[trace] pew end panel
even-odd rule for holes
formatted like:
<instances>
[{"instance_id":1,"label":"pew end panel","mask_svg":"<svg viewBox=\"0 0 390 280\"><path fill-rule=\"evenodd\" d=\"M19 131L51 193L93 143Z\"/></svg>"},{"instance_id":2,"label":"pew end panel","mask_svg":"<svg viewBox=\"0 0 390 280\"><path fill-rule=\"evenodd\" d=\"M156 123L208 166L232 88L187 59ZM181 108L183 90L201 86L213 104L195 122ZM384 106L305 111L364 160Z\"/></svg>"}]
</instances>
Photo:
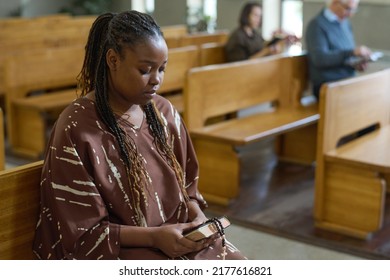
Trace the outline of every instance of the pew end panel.
<instances>
[{"instance_id":1,"label":"pew end panel","mask_svg":"<svg viewBox=\"0 0 390 280\"><path fill-rule=\"evenodd\" d=\"M320 119L318 127L318 141L314 214L316 227L362 239L368 239L383 226L384 204L390 171L390 95L390 69L374 73L327 84L321 88L320 101ZM365 135L361 135L369 126L374 128Z\"/></svg>"},{"instance_id":2,"label":"pew end panel","mask_svg":"<svg viewBox=\"0 0 390 280\"><path fill-rule=\"evenodd\" d=\"M32 248L36 225L38 220L40 200L40 184L42 167L43 161L36 162L0 172L0 198L1 202L0 207L0 242L1 246L0 255L1 260L30 260L35 259Z\"/></svg>"},{"instance_id":3,"label":"pew end panel","mask_svg":"<svg viewBox=\"0 0 390 280\"><path fill-rule=\"evenodd\" d=\"M4 140L5 142L4 129L4 117L2 109L0 107L0 171L4 169L5 167L5 145Z\"/></svg>"}]
</instances>

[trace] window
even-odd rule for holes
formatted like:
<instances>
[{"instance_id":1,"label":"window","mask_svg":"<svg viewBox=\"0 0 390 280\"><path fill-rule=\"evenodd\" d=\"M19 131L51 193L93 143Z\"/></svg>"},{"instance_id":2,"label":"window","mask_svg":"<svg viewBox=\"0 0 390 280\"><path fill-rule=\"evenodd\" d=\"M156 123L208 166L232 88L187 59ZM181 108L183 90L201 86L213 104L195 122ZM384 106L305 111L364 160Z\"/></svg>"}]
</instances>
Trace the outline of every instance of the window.
<instances>
[{"instance_id":1,"label":"window","mask_svg":"<svg viewBox=\"0 0 390 280\"><path fill-rule=\"evenodd\" d=\"M301 38L302 36L303 25L302 21L303 17L302 13L303 5L303 1L301 0L282 0L281 26L284 31L295 34L296 36Z\"/></svg>"},{"instance_id":2,"label":"window","mask_svg":"<svg viewBox=\"0 0 390 280\"><path fill-rule=\"evenodd\" d=\"M133 9L142 12L150 14L152 14L154 10L154 0L132 0L131 3L132 10Z\"/></svg>"},{"instance_id":3,"label":"window","mask_svg":"<svg viewBox=\"0 0 390 280\"><path fill-rule=\"evenodd\" d=\"M190 32L201 31L206 31L210 32L214 31L216 23L217 11L217 0L187 0L187 24L189 28Z\"/></svg>"}]
</instances>

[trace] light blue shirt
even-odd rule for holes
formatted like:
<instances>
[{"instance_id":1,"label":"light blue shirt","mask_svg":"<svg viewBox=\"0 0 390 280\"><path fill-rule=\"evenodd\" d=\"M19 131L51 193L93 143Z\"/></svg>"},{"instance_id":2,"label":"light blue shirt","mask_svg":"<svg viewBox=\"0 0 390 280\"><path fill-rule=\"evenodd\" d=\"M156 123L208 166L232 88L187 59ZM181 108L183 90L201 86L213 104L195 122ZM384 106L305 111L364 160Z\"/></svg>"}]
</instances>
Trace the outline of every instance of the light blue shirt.
<instances>
[{"instance_id":1,"label":"light blue shirt","mask_svg":"<svg viewBox=\"0 0 390 280\"><path fill-rule=\"evenodd\" d=\"M339 21L339 20L338 16L334 13L328 8L325 8L324 10L324 14L325 18L326 18L331 22Z\"/></svg>"},{"instance_id":2,"label":"light blue shirt","mask_svg":"<svg viewBox=\"0 0 390 280\"><path fill-rule=\"evenodd\" d=\"M348 59L352 56L355 45L352 28L348 19L340 20L330 9L325 8L315 17L308 23L305 39L308 53L310 78L313 85L318 86L323 83L342 79L350 77L355 74L355 69L346 63Z\"/></svg>"}]
</instances>

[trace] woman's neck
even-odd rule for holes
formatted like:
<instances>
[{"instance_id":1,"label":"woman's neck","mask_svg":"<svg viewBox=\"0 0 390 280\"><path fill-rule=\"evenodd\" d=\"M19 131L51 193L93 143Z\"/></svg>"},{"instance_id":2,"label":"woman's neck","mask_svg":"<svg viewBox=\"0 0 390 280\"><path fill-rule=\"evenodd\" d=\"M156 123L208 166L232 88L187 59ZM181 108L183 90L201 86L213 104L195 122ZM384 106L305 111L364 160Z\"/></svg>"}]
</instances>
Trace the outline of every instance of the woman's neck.
<instances>
[{"instance_id":1,"label":"woman's neck","mask_svg":"<svg viewBox=\"0 0 390 280\"><path fill-rule=\"evenodd\" d=\"M253 36L254 30L249 26L244 26L244 28L243 28L245 32L249 37Z\"/></svg>"}]
</instances>

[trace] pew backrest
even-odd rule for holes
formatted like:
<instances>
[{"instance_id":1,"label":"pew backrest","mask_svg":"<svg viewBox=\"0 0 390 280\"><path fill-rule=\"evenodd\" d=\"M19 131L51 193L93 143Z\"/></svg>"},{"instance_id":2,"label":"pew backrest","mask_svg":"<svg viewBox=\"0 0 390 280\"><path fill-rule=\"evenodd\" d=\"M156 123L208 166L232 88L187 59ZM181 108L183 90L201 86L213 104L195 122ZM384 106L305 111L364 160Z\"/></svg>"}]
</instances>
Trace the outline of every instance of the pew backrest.
<instances>
[{"instance_id":1,"label":"pew backrest","mask_svg":"<svg viewBox=\"0 0 390 280\"><path fill-rule=\"evenodd\" d=\"M43 17L15 21L19 24L7 24L7 21L3 22L4 28L0 28L0 57L0 94L4 94L4 64L8 57L18 55L19 52L35 52L38 50L44 50L48 48L54 48L68 46L80 46L84 48L88 37L89 31L96 16L79 16L71 17L68 15L57 15L59 16Z\"/></svg>"},{"instance_id":2,"label":"pew backrest","mask_svg":"<svg viewBox=\"0 0 390 280\"><path fill-rule=\"evenodd\" d=\"M34 259L32 248L35 230L38 219L40 200L40 182L42 166L42 161L37 162L2 171L0 173L0 241L0 260L11 260Z\"/></svg>"},{"instance_id":3,"label":"pew backrest","mask_svg":"<svg viewBox=\"0 0 390 280\"><path fill-rule=\"evenodd\" d=\"M326 84L321 88L320 101L320 106L319 139L323 139L319 145L319 153L323 154L337 147L337 143L342 138L372 125L386 126L390 121L390 106L384 106L384 104L390 104L390 69L385 70L340 81Z\"/></svg>"},{"instance_id":4,"label":"pew backrest","mask_svg":"<svg viewBox=\"0 0 390 280\"><path fill-rule=\"evenodd\" d=\"M187 46L185 47L169 49L168 60L166 71L164 75L164 81L159 91L160 95L165 93L179 90L183 90L185 81L185 77L188 70L198 65L198 58L199 52L197 46Z\"/></svg>"},{"instance_id":5,"label":"pew backrest","mask_svg":"<svg viewBox=\"0 0 390 280\"><path fill-rule=\"evenodd\" d=\"M305 81L298 81L299 74L292 78L293 65L295 66L297 61L305 59L304 55L298 58L277 56L237 62L197 67L190 70L187 77L184 94L184 99L185 105L184 116L187 126L191 129L195 129L204 127L208 119L254 106L264 103L275 103L281 107L292 105L292 94L297 95L302 94L298 91L304 87ZM295 86L290 85L294 82Z\"/></svg>"},{"instance_id":6,"label":"pew backrest","mask_svg":"<svg viewBox=\"0 0 390 280\"><path fill-rule=\"evenodd\" d=\"M229 32L224 30L220 30L212 33L204 33L202 32L189 34L180 37L180 46L184 46L193 45L199 46L206 43L224 43L228 40Z\"/></svg>"},{"instance_id":7,"label":"pew backrest","mask_svg":"<svg viewBox=\"0 0 390 280\"><path fill-rule=\"evenodd\" d=\"M78 47L67 47L50 49L28 52L24 52L9 58L6 63L5 70L5 98L7 118L7 133L10 146L15 153L17 148L19 154L31 157L41 156L45 145L45 135L43 131L47 124L46 119L55 109L56 114L77 97L76 93L77 77L81 69L84 57L84 48L80 46ZM50 109L47 105L45 95L53 106ZM50 101L55 94L59 98L55 100L56 104ZM68 89L69 93L63 94L65 89ZM26 131L29 131L30 137L26 135ZM28 100L30 104L23 104Z\"/></svg>"},{"instance_id":8,"label":"pew backrest","mask_svg":"<svg viewBox=\"0 0 390 280\"><path fill-rule=\"evenodd\" d=\"M165 38L180 37L185 35L188 33L186 25L182 25L178 24L180 25L175 25L161 26L161 31L162 31Z\"/></svg>"},{"instance_id":9,"label":"pew backrest","mask_svg":"<svg viewBox=\"0 0 390 280\"><path fill-rule=\"evenodd\" d=\"M76 85L76 78L81 69L84 57L84 50L82 46L76 46L74 47L67 47L47 49L20 53L9 58L6 63L5 83L7 95L6 96L7 100L25 97L33 91L51 89Z\"/></svg>"},{"instance_id":10,"label":"pew backrest","mask_svg":"<svg viewBox=\"0 0 390 280\"><path fill-rule=\"evenodd\" d=\"M200 63L199 61L200 66L225 63L227 62L225 52L224 43L217 43L213 42L215 43L208 43L200 45L199 53L200 59Z\"/></svg>"}]
</instances>

